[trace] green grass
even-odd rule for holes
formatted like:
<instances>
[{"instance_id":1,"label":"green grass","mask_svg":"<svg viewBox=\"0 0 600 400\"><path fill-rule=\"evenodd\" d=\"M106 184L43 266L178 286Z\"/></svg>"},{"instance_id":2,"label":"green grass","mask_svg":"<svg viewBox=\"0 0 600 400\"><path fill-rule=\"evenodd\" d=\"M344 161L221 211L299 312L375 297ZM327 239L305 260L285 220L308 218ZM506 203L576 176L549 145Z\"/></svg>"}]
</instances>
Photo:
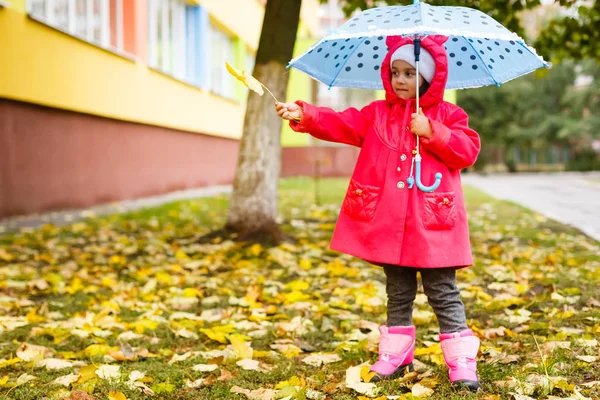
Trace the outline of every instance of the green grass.
<instances>
[{"instance_id":1,"label":"green grass","mask_svg":"<svg viewBox=\"0 0 600 400\"><path fill-rule=\"evenodd\" d=\"M280 214L283 230L297 240L274 248L257 248L251 243L228 243L225 238L207 244L200 238L225 224L228 197L182 201L130 213L92 219L60 228L47 226L29 233L18 233L2 236L0 247L14 259L0 261L0 287L3 295L18 299L25 303L1 302L3 316L24 316L33 309L45 308L44 320L50 321L47 312L62 313L61 321L104 312L131 331L144 314L166 319L154 328L141 329L144 337L128 342L137 351L144 348L158 357L119 362L123 378L136 369L153 380L145 383L162 399L243 399L229 390L236 385L246 389L270 388L295 376L307 379L305 388L320 391L334 383L329 399L356 399L357 393L343 387L347 368L377 359L376 348L363 341L347 342L347 334L356 333L358 319L382 324L385 319L385 306L360 303L365 295L372 297L385 286L382 270L327 248L349 179L323 179L317 184L307 177L280 181ZM474 395L452 389L438 354L417 356L431 371L431 379L437 379L432 399L473 399L491 395L510 400L515 390L495 384L512 376L523 383L534 373L564 377L566 384L555 383L552 395L563 397L573 394L568 385L578 385L585 397L600 398L600 387L584 388L582 383L600 380L600 372L595 364L578 360L577 356L598 355L598 348L583 347L578 340L597 338L600 333L600 309L594 306L600 281L600 245L574 229L542 217L515 204L494 199L471 187L465 189L476 266L459 271L459 279L470 324L482 336L489 328L507 327L506 335L482 340L479 368L483 391ZM220 360L219 369L233 373L232 379L219 382L220 370L208 373L193 371L193 365L210 361L200 356L169 364L172 354L222 349L226 346L209 338L199 330L246 321L266 323L266 335L250 341L266 371L244 371L232 359ZM32 322L25 326L0 332L0 358L11 359L23 341L52 348L61 356L74 351L77 360L98 365L104 363L102 357L86 357L82 351L92 344L122 345L117 327L108 337L35 335L33 330L42 323ZM51 371L22 362L0 368L0 377L9 376L8 384L0 387L0 399L38 399L61 394L52 381L79 368ZM214 308L223 310L225 316L216 321L168 320L179 306L172 302L185 289L199 292L185 312L199 315ZM83 385L77 384L63 391L81 389L90 391L99 399L107 399L110 391L120 391L132 400L148 398L140 390L127 387L124 383L94 379ZM252 287L260 288L257 301L276 310L263 317L251 317L252 308L236 305L230 300L244 298ZM337 352L343 361L316 368L299 361L311 351ZM299 357L285 357L269 347L278 339L287 339L308 350ZM418 348L422 348L436 340L436 318L418 324ZM410 392L411 384L394 381L377 384L383 395L400 395ZM285 333L277 324L292 321L295 316L311 323L303 332ZM535 341L543 348L553 341L570 342L570 348L545 353L543 363ZM531 311L531 319L524 323L509 320L507 314L517 310ZM29 282L43 279L50 288L20 287L9 282ZM14 386L16 379L25 372L38 378L26 385ZM209 377L209 385L194 389L186 387L186 382ZM507 365L493 359L499 353L521 357ZM178 337L174 332L183 327L197 334L199 339ZM293 289L295 281L307 282L309 289ZM539 387L528 394L535 398L545 398ZM156 287L144 292L143 287L155 278ZM286 300L299 292L305 296L302 300ZM216 296L215 303L203 304L201 300ZM426 304L416 304L416 310L430 310ZM321 331L326 317L332 329ZM107 308L107 302L118 302L119 308ZM246 328L236 328L236 333L248 333ZM357 320L345 317L343 313L356 316Z\"/></svg>"}]
</instances>

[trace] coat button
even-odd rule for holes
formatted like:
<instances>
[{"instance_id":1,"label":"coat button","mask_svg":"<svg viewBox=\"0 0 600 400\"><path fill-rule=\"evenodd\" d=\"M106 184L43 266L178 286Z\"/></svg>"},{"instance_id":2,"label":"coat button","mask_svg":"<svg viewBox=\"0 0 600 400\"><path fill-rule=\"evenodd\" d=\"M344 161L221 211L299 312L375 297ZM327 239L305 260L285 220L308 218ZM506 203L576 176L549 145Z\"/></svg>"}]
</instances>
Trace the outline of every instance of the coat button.
<instances>
[{"instance_id":1,"label":"coat button","mask_svg":"<svg viewBox=\"0 0 600 400\"><path fill-rule=\"evenodd\" d=\"M405 156L407 155L403 154L400 156L400 160L403 161L405 161L407 157Z\"/></svg>"},{"instance_id":2,"label":"coat button","mask_svg":"<svg viewBox=\"0 0 600 400\"><path fill-rule=\"evenodd\" d=\"M406 131L409 131L409 127L407 125L405 128Z\"/></svg>"},{"instance_id":3,"label":"coat button","mask_svg":"<svg viewBox=\"0 0 600 400\"><path fill-rule=\"evenodd\" d=\"M405 187L405 183L402 181L401 181L397 183L397 188L399 189L403 189Z\"/></svg>"},{"instance_id":4,"label":"coat button","mask_svg":"<svg viewBox=\"0 0 600 400\"><path fill-rule=\"evenodd\" d=\"M397 167L397 172L401 172L401 167Z\"/></svg>"}]
</instances>

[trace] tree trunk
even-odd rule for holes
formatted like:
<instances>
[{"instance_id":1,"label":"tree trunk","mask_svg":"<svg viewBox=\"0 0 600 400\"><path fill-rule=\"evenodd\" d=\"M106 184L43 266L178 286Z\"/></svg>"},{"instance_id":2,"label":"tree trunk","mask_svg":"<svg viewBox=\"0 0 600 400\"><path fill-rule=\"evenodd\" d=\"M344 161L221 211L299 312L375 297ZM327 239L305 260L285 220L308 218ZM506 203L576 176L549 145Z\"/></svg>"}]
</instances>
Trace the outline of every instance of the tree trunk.
<instances>
[{"instance_id":1,"label":"tree trunk","mask_svg":"<svg viewBox=\"0 0 600 400\"><path fill-rule=\"evenodd\" d=\"M281 142L280 138L282 122L274 110L274 100L267 92L262 97L251 91L249 93L238 162L226 228L231 231L238 232L242 238L261 240L270 238L279 241L283 238L276 220L278 208L277 190L281 164ZM293 54L300 14L301 0L268 0L265 9L265 14L253 75L273 92L279 101L284 101L289 76L286 67Z\"/></svg>"}]
</instances>

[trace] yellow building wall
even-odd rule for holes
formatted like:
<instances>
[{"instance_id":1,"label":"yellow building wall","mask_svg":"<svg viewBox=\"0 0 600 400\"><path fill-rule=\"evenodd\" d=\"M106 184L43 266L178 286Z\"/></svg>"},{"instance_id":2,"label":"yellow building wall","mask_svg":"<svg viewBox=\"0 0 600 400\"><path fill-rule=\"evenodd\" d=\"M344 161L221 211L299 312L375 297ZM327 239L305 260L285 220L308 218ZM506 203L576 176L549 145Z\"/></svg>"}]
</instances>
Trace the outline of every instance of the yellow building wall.
<instances>
[{"instance_id":1,"label":"yellow building wall","mask_svg":"<svg viewBox=\"0 0 600 400\"><path fill-rule=\"evenodd\" d=\"M240 138L245 108L239 104L181 82L148 68L143 62L134 62L67 35L28 18L24 13L24 2L0 10L0 45L2 61L0 65L0 97L117 119L233 138Z\"/></svg>"}]
</instances>

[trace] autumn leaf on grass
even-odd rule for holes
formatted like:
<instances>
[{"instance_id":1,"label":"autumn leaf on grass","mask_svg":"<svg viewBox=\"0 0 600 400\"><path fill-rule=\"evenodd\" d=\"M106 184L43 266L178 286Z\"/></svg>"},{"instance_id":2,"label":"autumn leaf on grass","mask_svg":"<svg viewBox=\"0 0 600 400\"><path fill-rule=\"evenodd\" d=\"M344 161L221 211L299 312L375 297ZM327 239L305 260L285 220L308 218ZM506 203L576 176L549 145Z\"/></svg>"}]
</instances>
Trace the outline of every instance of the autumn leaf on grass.
<instances>
[{"instance_id":1,"label":"autumn leaf on grass","mask_svg":"<svg viewBox=\"0 0 600 400\"><path fill-rule=\"evenodd\" d=\"M367 364L362 364L357 366L349 368L346 372L346 385L347 387L356 391L361 394L365 394L372 397L377 395L378 389L375 384L371 383L367 383L361 382L361 368Z\"/></svg>"},{"instance_id":2,"label":"autumn leaf on grass","mask_svg":"<svg viewBox=\"0 0 600 400\"><path fill-rule=\"evenodd\" d=\"M73 363L69 361L60 359L51 358L47 358L36 363L35 366L38 367L45 367L50 370L58 370L66 368L69 368L73 366Z\"/></svg>"},{"instance_id":3,"label":"autumn leaf on grass","mask_svg":"<svg viewBox=\"0 0 600 400\"><path fill-rule=\"evenodd\" d=\"M326 354L328 353L315 353L306 357L301 361L304 363L316 367L320 367L321 365L336 362L342 360L338 354L334 353Z\"/></svg>"},{"instance_id":4,"label":"autumn leaf on grass","mask_svg":"<svg viewBox=\"0 0 600 400\"><path fill-rule=\"evenodd\" d=\"M363 382L370 383L372 378L378 373L374 371L370 371L370 367L369 365L365 365L361 368L360 372L360 376Z\"/></svg>"},{"instance_id":5,"label":"autumn leaf on grass","mask_svg":"<svg viewBox=\"0 0 600 400\"><path fill-rule=\"evenodd\" d=\"M254 390L245 389L238 386L234 386L230 389L230 393L241 394L245 395L248 399L265 400L271 400L275 398L276 393L274 390L270 389L261 388Z\"/></svg>"},{"instance_id":6,"label":"autumn leaf on grass","mask_svg":"<svg viewBox=\"0 0 600 400\"><path fill-rule=\"evenodd\" d=\"M244 340L247 338L245 335L235 334L230 335L225 336L230 342L234 349L235 355L240 359L251 359L253 355L253 350L250 343Z\"/></svg>"},{"instance_id":7,"label":"autumn leaf on grass","mask_svg":"<svg viewBox=\"0 0 600 400\"><path fill-rule=\"evenodd\" d=\"M127 397L121 392L110 391L108 396L108 400L127 400Z\"/></svg>"},{"instance_id":8,"label":"autumn leaf on grass","mask_svg":"<svg viewBox=\"0 0 600 400\"><path fill-rule=\"evenodd\" d=\"M67 387L76 382L79 380L80 376L79 374L74 374L72 373L55 379L55 380L51 382L52 384L61 385Z\"/></svg>"},{"instance_id":9,"label":"autumn leaf on grass","mask_svg":"<svg viewBox=\"0 0 600 400\"><path fill-rule=\"evenodd\" d=\"M226 335L235 332L235 328L233 325L227 324L229 325L217 326L211 328L201 329L199 330L206 335L211 339L223 344L227 344L228 342Z\"/></svg>"},{"instance_id":10,"label":"autumn leaf on grass","mask_svg":"<svg viewBox=\"0 0 600 400\"><path fill-rule=\"evenodd\" d=\"M96 369L95 374L102 379L109 380L114 380L119 378L120 376L120 367L118 366L106 365L101 365Z\"/></svg>"}]
</instances>

